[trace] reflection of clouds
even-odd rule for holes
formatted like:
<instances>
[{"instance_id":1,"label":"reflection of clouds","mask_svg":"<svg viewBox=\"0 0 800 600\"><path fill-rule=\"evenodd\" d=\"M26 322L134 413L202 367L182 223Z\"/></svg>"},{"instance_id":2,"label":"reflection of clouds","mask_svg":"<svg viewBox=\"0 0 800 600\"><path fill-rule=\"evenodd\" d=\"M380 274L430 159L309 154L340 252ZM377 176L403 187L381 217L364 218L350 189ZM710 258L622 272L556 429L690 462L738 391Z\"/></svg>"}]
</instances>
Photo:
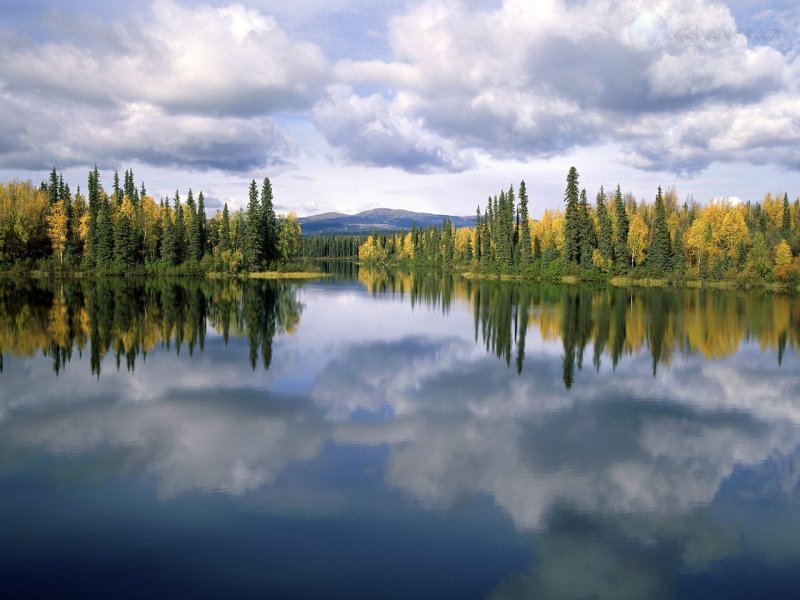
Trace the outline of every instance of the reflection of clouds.
<instances>
[{"instance_id":1,"label":"reflection of clouds","mask_svg":"<svg viewBox=\"0 0 800 600\"><path fill-rule=\"evenodd\" d=\"M571 392L563 389L560 360L529 345L525 371L519 377L502 362L477 350L470 330L463 337L416 333L388 341L379 333L364 342L364 328L323 355L301 328L290 342L276 337L276 349L291 349L294 360L286 362L279 350L271 372L250 371L243 339L222 351L219 339L209 338L205 353L188 359L156 351L131 374L111 371L96 380L76 365L56 380L49 372L46 360L19 361L8 367L0 394L2 444L11 451L20 447L61 454L116 453L122 469L155 477L161 495L171 496L193 488L238 494L270 484L289 464L317 457L325 443L390 446L384 478L393 487L405 490L427 507L448 508L471 494L490 495L521 530L541 527L554 506L564 505L591 512L685 513L712 500L737 467L754 467L773 455L789 455L800 442L799 383L787 364L780 370L769 356L743 349L746 361L735 357L715 362L686 356L651 378L647 354L633 355L614 372L584 372ZM309 377L310 401L299 386L288 404L267 389L302 357L326 358Z\"/></svg>"},{"instance_id":2,"label":"reflection of clouds","mask_svg":"<svg viewBox=\"0 0 800 600\"><path fill-rule=\"evenodd\" d=\"M437 342L415 338L392 343L355 345L331 364L317 380L313 396L327 414L344 415L360 409L376 412L384 405L397 417L389 423L352 425L336 430L339 442L395 444L387 464L386 479L392 485L407 490L429 507L447 508L469 494L489 494L521 528L539 528L551 507L561 502L588 511L677 513L711 502L720 487L738 465L754 466L775 453L789 454L800 441L797 382L789 369L778 369L767 356L757 355L744 367L734 360L704 362L695 356L677 362L655 380L649 375L648 356L633 357L617 374L598 373L590 384L564 393L558 368L553 361L530 354L521 377L510 376L505 366L490 358L475 359L453 341Z\"/></svg>"},{"instance_id":3,"label":"reflection of clouds","mask_svg":"<svg viewBox=\"0 0 800 600\"><path fill-rule=\"evenodd\" d=\"M194 489L241 494L270 482L291 462L315 457L324 439L321 429L300 418L303 407L298 397L290 400L299 406L290 410L270 411L270 398L251 399L243 408L233 396L215 394L209 400L200 396L182 401L161 401L141 404L117 403L110 406L105 401L94 401L65 410L54 409L47 412L22 415L2 427L3 445L34 449L55 454L95 454L112 453L117 455L121 470L154 477L161 497L169 497Z\"/></svg>"}]
</instances>

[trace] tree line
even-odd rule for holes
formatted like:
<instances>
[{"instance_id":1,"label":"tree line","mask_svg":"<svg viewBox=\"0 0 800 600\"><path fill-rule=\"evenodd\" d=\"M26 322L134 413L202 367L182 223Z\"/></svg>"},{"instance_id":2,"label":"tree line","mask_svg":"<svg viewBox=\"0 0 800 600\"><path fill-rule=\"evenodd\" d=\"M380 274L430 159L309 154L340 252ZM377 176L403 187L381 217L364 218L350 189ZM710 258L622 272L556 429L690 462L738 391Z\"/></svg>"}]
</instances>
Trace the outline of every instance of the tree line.
<instances>
[{"instance_id":1,"label":"tree line","mask_svg":"<svg viewBox=\"0 0 800 600\"><path fill-rule=\"evenodd\" d=\"M301 229L295 213L277 216L274 210L271 181L265 177L259 190L255 180L250 183L247 208L230 212L227 203L209 219L206 213L204 192L195 195L190 188L183 199L177 189L172 199L162 198L157 202L147 191L143 182L137 187L132 170L125 170L122 183L116 171L110 193L105 192L96 166L89 174L86 195L81 193L80 186L74 194L54 167L48 180L36 187L29 181L0 184L0 268L75 270L106 273L194 273L208 271L239 272L291 267L300 252Z\"/></svg>"},{"instance_id":2,"label":"tree line","mask_svg":"<svg viewBox=\"0 0 800 600\"><path fill-rule=\"evenodd\" d=\"M611 194L601 187L591 205L585 189L580 188L578 171L573 166L567 175L563 209L545 210L541 220L533 220L529 215L527 190L523 180L516 191L513 186L489 198L483 210L478 205L474 227L455 228L447 220L438 228L369 236L359 248L359 259L369 263L409 262L446 268L456 266L485 273L518 275L546 279L569 275L584 279L599 279L614 276L641 278L736 280L745 283L786 283L794 290L800 283L800 198L790 203L788 193L774 195L769 193L759 202L733 202L722 198L702 206L690 198L680 204L676 190L658 188L653 202L638 201L630 194L623 194L619 184Z\"/></svg>"}]
</instances>

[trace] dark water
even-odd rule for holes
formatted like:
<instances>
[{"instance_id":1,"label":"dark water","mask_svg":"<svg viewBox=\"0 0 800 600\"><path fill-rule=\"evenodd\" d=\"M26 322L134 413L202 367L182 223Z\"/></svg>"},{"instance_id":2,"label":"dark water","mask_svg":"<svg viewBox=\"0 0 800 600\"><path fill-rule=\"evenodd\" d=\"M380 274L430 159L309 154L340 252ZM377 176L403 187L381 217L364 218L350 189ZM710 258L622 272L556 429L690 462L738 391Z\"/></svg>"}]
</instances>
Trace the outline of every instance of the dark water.
<instances>
[{"instance_id":1,"label":"dark water","mask_svg":"<svg viewBox=\"0 0 800 600\"><path fill-rule=\"evenodd\" d=\"M800 598L800 301L788 297L693 290L678 292L505 285L338 269L336 278L301 284L262 282L99 281L62 284L7 282L0 287L0 582L4 597L549 598Z\"/></svg>"}]
</instances>

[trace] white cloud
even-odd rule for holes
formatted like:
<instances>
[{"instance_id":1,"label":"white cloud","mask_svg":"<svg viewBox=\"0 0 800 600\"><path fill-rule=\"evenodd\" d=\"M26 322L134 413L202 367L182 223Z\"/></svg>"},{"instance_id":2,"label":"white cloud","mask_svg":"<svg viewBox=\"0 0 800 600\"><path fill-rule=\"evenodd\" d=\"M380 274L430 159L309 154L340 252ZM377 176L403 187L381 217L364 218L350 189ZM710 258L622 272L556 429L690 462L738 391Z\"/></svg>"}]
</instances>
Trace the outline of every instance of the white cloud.
<instances>
[{"instance_id":1,"label":"white cloud","mask_svg":"<svg viewBox=\"0 0 800 600\"><path fill-rule=\"evenodd\" d=\"M774 122L775 96L794 96L798 71L791 59L772 47L750 44L725 5L711 1L701 3L677 0L660 4L668 28L666 43L642 50L630 41L626 26L645 7L638 1L577 3L504 1L500 7L472 11L464 2L431 0L389 22L393 62L340 60L333 71L344 85L367 84L385 91L343 94L340 87L330 88L330 97L315 108L315 120L332 143L345 148L351 159L369 164L397 164L411 171L432 161L452 170L462 170L475 164L462 158L465 152L484 152L493 157L522 159L561 155L573 148L615 142L628 147L628 162L640 168L654 169L654 147L658 147L661 168L693 173L714 161L759 160L759 153L779 143L800 143L796 130L774 123L742 133L736 123L759 123L749 118L754 114ZM781 152L766 161L792 167L797 163ZM412 161L405 150L415 148L414 139L425 149ZM708 143L709 136L730 142L724 151ZM676 131L664 136L666 122Z\"/></svg>"}]
</instances>

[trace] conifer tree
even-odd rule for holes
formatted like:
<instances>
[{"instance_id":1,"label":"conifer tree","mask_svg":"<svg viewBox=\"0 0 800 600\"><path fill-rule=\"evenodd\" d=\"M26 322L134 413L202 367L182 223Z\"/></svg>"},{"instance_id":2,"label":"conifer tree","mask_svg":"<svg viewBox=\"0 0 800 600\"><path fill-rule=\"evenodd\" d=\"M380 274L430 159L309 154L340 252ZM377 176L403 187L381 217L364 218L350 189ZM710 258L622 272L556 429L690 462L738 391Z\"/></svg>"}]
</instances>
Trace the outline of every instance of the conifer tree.
<instances>
[{"instance_id":1,"label":"conifer tree","mask_svg":"<svg viewBox=\"0 0 800 600\"><path fill-rule=\"evenodd\" d=\"M565 260L572 262L578 262L580 255L580 218L578 204L579 200L578 177L578 172L574 166L570 168L567 178L567 184L565 192L565 234L563 255Z\"/></svg>"},{"instance_id":2,"label":"conifer tree","mask_svg":"<svg viewBox=\"0 0 800 600\"><path fill-rule=\"evenodd\" d=\"M48 187L47 186L49 200L49 204L52 206L58 201L59 197L59 180L57 172L55 166L54 166L50 174L50 181ZM62 181L62 188L63 186L63 179Z\"/></svg>"},{"instance_id":3,"label":"conifer tree","mask_svg":"<svg viewBox=\"0 0 800 600\"><path fill-rule=\"evenodd\" d=\"M618 268L626 268L629 262L628 243L628 237L629 223L623 200L620 186L618 184L615 195L615 204L616 228L614 238L614 257Z\"/></svg>"},{"instance_id":4,"label":"conifer tree","mask_svg":"<svg viewBox=\"0 0 800 600\"><path fill-rule=\"evenodd\" d=\"M519 248L519 263L524 267L530 265L532 258L532 249L529 219L528 204L528 199L525 182L524 180L520 182L519 195Z\"/></svg>"},{"instance_id":5,"label":"conifer tree","mask_svg":"<svg viewBox=\"0 0 800 600\"><path fill-rule=\"evenodd\" d=\"M606 206L606 198L603 187L601 187L596 199L596 207L599 227L598 244L598 248L603 258L610 260L613 258L613 253L612 224Z\"/></svg>"},{"instance_id":6,"label":"conifer tree","mask_svg":"<svg viewBox=\"0 0 800 600\"><path fill-rule=\"evenodd\" d=\"M128 270L133 266L135 258L135 247L133 229L130 217L126 210L121 210L114 228L114 258L118 266L124 270ZM122 206L131 205L130 200L125 197Z\"/></svg>"},{"instance_id":7,"label":"conifer tree","mask_svg":"<svg viewBox=\"0 0 800 600\"><path fill-rule=\"evenodd\" d=\"M115 170L114 174L113 183L113 194L114 192L113 200L116 204L120 204L122 201L122 197L123 195L120 186L118 171Z\"/></svg>"},{"instance_id":8,"label":"conifer tree","mask_svg":"<svg viewBox=\"0 0 800 600\"><path fill-rule=\"evenodd\" d=\"M670 239L666 221L665 209L661 187L659 186L657 193L655 204L655 213L652 226L652 237L649 249L647 253L647 260L648 266L653 274L660 275L669 270L671 253Z\"/></svg>"},{"instance_id":9,"label":"conifer tree","mask_svg":"<svg viewBox=\"0 0 800 600\"><path fill-rule=\"evenodd\" d=\"M245 263L246 267L253 272L261 268L264 244L262 222L262 213L258 198L258 192L255 180L253 179L250 184L249 199L245 229L245 237L243 246Z\"/></svg>"},{"instance_id":10,"label":"conifer tree","mask_svg":"<svg viewBox=\"0 0 800 600\"><path fill-rule=\"evenodd\" d=\"M584 266L590 266L592 263L592 257L593 251L596 246L596 236L592 220L589 209L586 190L582 188L581 192L579 206L579 223L580 227L579 231L580 237L579 245L580 251L580 263Z\"/></svg>"},{"instance_id":11,"label":"conifer tree","mask_svg":"<svg viewBox=\"0 0 800 600\"><path fill-rule=\"evenodd\" d=\"M180 264L186 260L186 233L184 209L180 199L178 190L177 189L174 198L174 232L175 264Z\"/></svg>"},{"instance_id":12,"label":"conifer tree","mask_svg":"<svg viewBox=\"0 0 800 600\"><path fill-rule=\"evenodd\" d=\"M187 260L192 260L199 261L202 256L202 250L201 229L196 207L194 201L192 190L190 189L187 196L186 207L186 215L188 223L187 250Z\"/></svg>"},{"instance_id":13,"label":"conifer tree","mask_svg":"<svg viewBox=\"0 0 800 600\"><path fill-rule=\"evenodd\" d=\"M277 243L278 239L278 224L273 205L273 193L271 183L268 177L265 177L262 183L261 194L261 221L263 244L262 257L267 262L271 262L279 258L278 247Z\"/></svg>"},{"instance_id":14,"label":"conifer tree","mask_svg":"<svg viewBox=\"0 0 800 600\"><path fill-rule=\"evenodd\" d=\"M175 228L168 203L162 203L162 228L161 259L169 266L174 266L178 264L178 256L176 243Z\"/></svg>"},{"instance_id":15,"label":"conifer tree","mask_svg":"<svg viewBox=\"0 0 800 600\"><path fill-rule=\"evenodd\" d=\"M480 261L482 253L482 222L481 217L480 206L478 205L476 210L475 231L475 248L474 255L477 260Z\"/></svg>"},{"instance_id":16,"label":"conifer tree","mask_svg":"<svg viewBox=\"0 0 800 600\"><path fill-rule=\"evenodd\" d=\"M226 204L225 202L222 214L219 236L219 247L221 252L227 251L231 249L230 238L230 220L227 202Z\"/></svg>"},{"instance_id":17,"label":"conifer tree","mask_svg":"<svg viewBox=\"0 0 800 600\"><path fill-rule=\"evenodd\" d=\"M784 193L783 206L781 229L781 237L785 240L790 240L792 233L790 207L788 197L788 193Z\"/></svg>"},{"instance_id":18,"label":"conifer tree","mask_svg":"<svg viewBox=\"0 0 800 600\"><path fill-rule=\"evenodd\" d=\"M100 269L109 267L113 259L114 245L114 235L109 203L106 199L101 199L97 220L97 235L96 264Z\"/></svg>"},{"instance_id":19,"label":"conifer tree","mask_svg":"<svg viewBox=\"0 0 800 600\"><path fill-rule=\"evenodd\" d=\"M198 197L197 214L197 220L199 232L200 244L200 251L198 260L202 259L206 252L208 245L207 216L206 216L203 191L201 190Z\"/></svg>"}]
</instances>

